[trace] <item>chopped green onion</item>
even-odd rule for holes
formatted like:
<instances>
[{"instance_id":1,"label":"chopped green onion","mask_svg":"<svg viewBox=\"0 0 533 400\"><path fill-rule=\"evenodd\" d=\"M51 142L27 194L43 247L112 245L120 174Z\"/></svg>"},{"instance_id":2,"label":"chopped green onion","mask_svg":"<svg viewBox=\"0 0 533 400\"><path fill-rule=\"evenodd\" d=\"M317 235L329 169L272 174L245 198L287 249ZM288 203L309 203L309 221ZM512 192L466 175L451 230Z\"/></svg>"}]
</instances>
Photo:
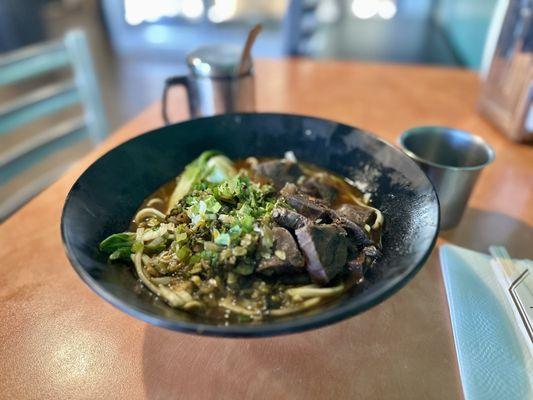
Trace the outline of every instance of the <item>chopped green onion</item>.
<instances>
[{"instance_id":1,"label":"chopped green onion","mask_svg":"<svg viewBox=\"0 0 533 400\"><path fill-rule=\"evenodd\" d=\"M214 243L210 241L206 241L202 244L204 244L204 249L210 251L217 251L219 250L217 244Z\"/></svg>"},{"instance_id":2,"label":"chopped green onion","mask_svg":"<svg viewBox=\"0 0 533 400\"><path fill-rule=\"evenodd\" d=\"M187 234L184 232L180 233L177 233L174 240L178 243L185 241L187 238Z\"/></svg>"},{"instance_id":3,"label":"chopped green onion","mask_svg":"<svg viewBox=\"0 0 533 400\"><path fill-rule=\"evenodd\" d=\"M223 234L219 234L214 240L215 243L219 245L229 246L231 239L229 234L227 233L221 233Z\"/></svg>"},{"instance_id":4,"label":"chopped green onion","mask_svg":"<svg viewBox=\"0 0 533 400\"><path fill-rule=\"evenodd\" d=\"M184 247L180 247L176 253L176 257L177 257L179 261L186 261L189 256L191 252L189 248L186 246L182 246Z\"/></svg>"},{"instance_id":5,"label":"chopped green onion","mask_svg":"<svg viewBox=\"0 0 533 400\"><path fill-rule=\"evenodd\" d=\"M236 246L233 250L233 254L236 256L243 256L247 254L247 250L243 247L239 246Z\"/></svg>"},{"instance_id":6,"label":"chopped green onion","mask_svg":"<svg viewBox=\"0 0 533 400\"><path fill-rule=\"evenodd\" d=\"M246 276L252 274L254 271L254 267L252 263L243 261L238 264L234 269L234 270L237 274Z\"/></svg>"}]
</instances>

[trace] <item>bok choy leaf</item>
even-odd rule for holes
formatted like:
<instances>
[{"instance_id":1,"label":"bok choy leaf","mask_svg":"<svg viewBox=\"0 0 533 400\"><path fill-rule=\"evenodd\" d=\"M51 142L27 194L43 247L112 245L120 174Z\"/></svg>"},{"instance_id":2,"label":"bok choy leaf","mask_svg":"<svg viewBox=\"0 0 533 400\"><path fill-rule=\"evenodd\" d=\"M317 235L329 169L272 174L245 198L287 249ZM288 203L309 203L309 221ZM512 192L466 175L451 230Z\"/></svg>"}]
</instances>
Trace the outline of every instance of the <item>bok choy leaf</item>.
<instances>
[{"instance_id":1,"label":"bok choy leaf","mask_svg":"<svg viewBox=\"0 0 533 400\"><path fill-rule=\"evenodd\" d=\"M212 149L204 152L197 158L185 167L184 171L179 177L176 188L170 197L168 206L168 210L172 209L177 203L189 193L194 186L203 180L206 180L212 183L219 183L236 175L236 171L231 160L225 156L220 154Z\"/></svg>"},{"instance_id":2,"label":"bok choy leaf","mask_svg":"<svg viewBox=\"0 0 533 400\"><path fill-rule=\"evenodd\" d=\"M102 241L99 246L99 249L104 252L110 254L109 257L110 260L116 260L120 259L122 260L129 261L132 253L132 247L135 241L136 234L132 232L124 232L111 235Z\"/></svg>"}]
</instances>

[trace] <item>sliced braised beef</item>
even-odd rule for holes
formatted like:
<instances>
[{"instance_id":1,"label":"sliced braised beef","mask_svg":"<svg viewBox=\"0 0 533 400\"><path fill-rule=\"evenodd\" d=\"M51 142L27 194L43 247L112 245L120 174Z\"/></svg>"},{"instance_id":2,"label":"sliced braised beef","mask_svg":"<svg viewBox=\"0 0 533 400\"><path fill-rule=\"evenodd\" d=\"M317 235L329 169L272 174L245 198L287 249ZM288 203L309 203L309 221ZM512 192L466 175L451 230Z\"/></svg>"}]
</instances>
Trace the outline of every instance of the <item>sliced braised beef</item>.
<instances>
[{"instance_id":1,"label":"sliced braised beef","mask_svg":"<svg viewBox=\"0 0 533 400\"><path fill-rule=\"evenodd\" d=\"M368 267L372 267L375 262L382 254L380 250L374 245L370 245L363 248L362 252L365 256L365 263Z\"/></svg>"},{"instance_id":2,"label":"sliced braised beef","mask_svg":"<svg viewBox=\"0 0 533 400\"><path fill-rule=\"evenodd\" d=\"M366 224L370 225L374 222L375 218L375 213L372 209L358 205L354 204L343 204L335 210L336 214L353 222L363 228Z\"/></svg>"},{"instance_id":3,"label":"sliced braised beef","mask_svg":"<svg viewBox=\"0 0 533 400\"><path fill-rule=\"evenodd\" d=\"M293 242L299 256L298 244L306 260L301 263L288 258L289 253L283 249L285 259L275 256L261 262L257 271L270 275L287 272L287 267L292 272L306 270L313 281L318 284L326 284L343 271L351 272L357 280L361 280L367 270L381 254L367 232L368 226L374 222L375 214L370 208L352 204L344 204L333 210L329 206L337 194L336 189L324 183L317 177L298 178L297 185L289 181L278 191L286 203L286 207L278 206L272 211L272 218L277 224L295 234L298 245L294 241L290 233L286 231L287 243ZM279 245L275 244L275 250Z\"/></svg>"},{"instance_id":4,"label":"sliced braised beef","mask_svg":"<svg viewBox=\"0 0 533 400\"><path fill-rule=\"evenodd\" d=\"M363 252L367 258L370 258L375 259L381 256L381 251L374 245L368 245L370 246L366 246L363 250Z\"/></svg>"},{"instance_id":5,"label":"sliced braised beef","mask_svg":"<svg viewBox=\"0 0 533 400\"><path fill-rule=\"evenodd\" d=\"M366 273L365 259L365 255L361 252L358 256L351 260L346 263L346 269L351 273L352 273L356 281L357 282L361 280L364 276L365 271Z\"/></svg>"},{"instance_id":6,"label":"sliced braised beef","mask_svg":"<svg viewBox=\"0 0 533 400\"><path fill-rule=\"evenodd\" d=\"M349 260L346 264L346 268L349 272L353 274L357 281L362 279L367 270L372 267L376 259L380 256L380 252L374 245L370 245L365 247L354 256L353 249L352 247L352 252L349 251Z\"/></svg>"},{"instance_id":7,"label":"sliced braised beef","mask_svg":"<svg viewBox=\"0 0 533 400\"><path fill-rule=\"evenodd\" d=\"M294 231L297 229L302 227L310 222L310 220L302 215L294 211L281 207L276 207L272 212L272 217L275 222L279 225L290 230Z\"/></svg>"},{"instance_id":8,"label":"sliced braised beef","mask_svg":"<svg viewBox=\"0 0 533 400\"><path fill-rule=\"evenodd\" d=\"M303 193L307 194L316 198L322 199L327 205L331 205L337 196L337 190L334 186L329 185L316 177L308 177L301 183L300 188Z\"/></svg>"},{"instance_id":9,"label":"sliced braised beef","mask_svg":"<svg viewBox=\"0 0 533 400\"><path fill-rule=\"evenodd\" d=\"M326 284L343 270L344 265L346 264L348 251L347 249L346 232L340 227L336 225L307 225L296 230L296 236L299 244L305 256L307 270L313 280L319 284Z\"/></svg>"},{"instance_id":10,"label":"sliced braised beef","mask_svg":"<svg viewBox=\"0 0 533 400\"><path fill-rule=\"evenodd\" d=\"M333 213L333 210L327 207L323 201L311 197L299 191L295 184L288 183L281 189L280 193L285 199L288 204L297 212L310 219L315 222L319 220L324 223L331 222Z\"/></svg>"},{"instance_id":11,"label":"sliced braised beef","mask_svg":"<svg viewBox=\"0 0 533 400\"><path fill-rule=\"evenodd\" d=\"M371 240L367 235L364 229L352 221L346 218L337 216L338 217L334 219L334 223L345 229L348 234L348 239L358 248L356 249L361 249L374 243Z\"/></svg>"},{"instance_id":12,"label":"sliced braised beef","mask_svg":"<svg viewBox=\"0 0 533 400\"><path fill-rule=\"evenodd\" d=\"M301 193L297 185L293 184L295 183L286 183L280 191L280 194L285 197L285 196L301 194Z\"/></svg>"},{"instance_id":13,"label":"sliced braised beef","mask_svg":"<svg viewBox=\"0 0 533 400\"><path fill-rule=\"evenodd\" d=\"M286 183L295 183L303 173L297 163L286 159L266 161L258 164L254 167L254 172L270 180L276 190L280 190Z\"/></svg>"},{"instance_id":14,"label":"sliced braised beef","mask_svg":"<svg viewBox=\"0 0 533 400\"><path fill-rule=\"evenodd\" d=\"M264 259L260 261L256 270L256 271L266 275L293 273L300 273L305 271L305 260L298 247L296 242L289 231L281 227L274 227L272 231L274 239L273 247L274 253L269 259Z\"/></svg>"}]
</instances>

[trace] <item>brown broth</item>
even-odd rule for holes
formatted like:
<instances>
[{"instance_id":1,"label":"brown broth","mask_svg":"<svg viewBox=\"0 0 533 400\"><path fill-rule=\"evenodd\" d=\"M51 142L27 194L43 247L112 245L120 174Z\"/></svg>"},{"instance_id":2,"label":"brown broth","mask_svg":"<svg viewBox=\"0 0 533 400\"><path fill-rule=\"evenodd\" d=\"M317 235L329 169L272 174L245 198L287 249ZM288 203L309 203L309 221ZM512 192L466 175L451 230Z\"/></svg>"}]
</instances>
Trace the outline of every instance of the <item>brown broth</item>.
<instances>
[{"instance_id":1,"label":"brown broth","mask_svg":"<svg viewBox=\"0 0 533 400\"><path fill-rule=\"evenodd\" d=\"M332 205L333 209L334 208L342 204L357 204L353 201L352 196L359 198L362 202L363 197L363 193L355 187L347 182L343 177L323 168L318 167L312 164L299 162L304 168L304 169L318 173L324 173L338 178L338 181L332 182L330 183L337 188L339 194ZM166 206L177 184L177 179L174 178L164 184L151 194L143 201L138 210L145 208L150 200L158 198L164 202L162 204L150 206L166 213ZM244 169L250 172L250 166L246 160L239 159L234 161L235 166L237 170ZM258 158L259 163L260 162L271 160L273 158ZM129 230L135 230L136 226L132 223ZM257 177L254 178L258 181Z\"/></svg>"}]
</instances>

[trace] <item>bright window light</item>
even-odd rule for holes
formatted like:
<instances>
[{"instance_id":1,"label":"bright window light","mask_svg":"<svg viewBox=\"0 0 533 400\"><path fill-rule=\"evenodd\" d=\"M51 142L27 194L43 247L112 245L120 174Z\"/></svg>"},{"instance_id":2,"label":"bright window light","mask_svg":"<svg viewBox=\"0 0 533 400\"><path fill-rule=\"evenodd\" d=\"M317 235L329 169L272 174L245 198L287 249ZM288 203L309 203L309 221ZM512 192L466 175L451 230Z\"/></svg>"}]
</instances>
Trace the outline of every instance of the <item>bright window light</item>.
<instances>
[{"instance_id":1,"label":"bright window light","mask_svg":"<svg viewBox=\"0 0 533 400\"><path fill-rule=\"evenodd\" d=\"M209 20L215 23L220 23L231 19L236 14L237 8L237 0L215 0L213 5L209 9L207 15Z\"/></svg>"},{"instance_id":2,"label":"bright window light","mask_svg":"<svg viewBox=\"0 0 533 400\"><path fill-rule=\"evenodd\" d=\"M378 13L379 5L379 0L353 0L351 5L351 9L353 13L357 18L364 19L368 19L374 17Z\"/></svg>"},{"instance_id":3,"label":"bright window light","mask_svg":"<svg viewBox=\"0 0 533 400\"><path fill-rule=\"evenodd\" d=\"M127 23L131 25L138 25L145 21L153 22L163 17L174 17L180 14L182 2L174 0L152 0L148 1L144 0L124 0L124 9L125 13L124 17Z\"/></svg>"},{"instance_id":4,"label":"bright window light","mask_svg":"<svg viewBox=\"0 0 533 400\"><path fill-rule=\"evenodd\" d=\"M204 5L202 0L183 0L181 10L183 15L187 18L192 19L196 19L202 16L204 12Z\"/></svg>"},{"instance_id":5,"label":"bright window light","mask_svg":"<svg viewBox=\"0 0 533 400\"><path fill-rule=\"evenodd\" d=\"M378 13L381 18L386 19L391 19L396 15L397 9L396 5L393 1L389 0L382 0L379 4Z\"/></svg>"},{"instance_id":6,"label":"bright window light","mask_svg":"<svg viewBox=\"0 0 533 400\"><path fill-rule=\"evenodd\" d=\"M355 17L362 19L369 19L376 16L385 19L390 19L394 17L397 12L397 8L395 0L353 0L351 4L351 10Z\"/></svg>"}]
</instances>

